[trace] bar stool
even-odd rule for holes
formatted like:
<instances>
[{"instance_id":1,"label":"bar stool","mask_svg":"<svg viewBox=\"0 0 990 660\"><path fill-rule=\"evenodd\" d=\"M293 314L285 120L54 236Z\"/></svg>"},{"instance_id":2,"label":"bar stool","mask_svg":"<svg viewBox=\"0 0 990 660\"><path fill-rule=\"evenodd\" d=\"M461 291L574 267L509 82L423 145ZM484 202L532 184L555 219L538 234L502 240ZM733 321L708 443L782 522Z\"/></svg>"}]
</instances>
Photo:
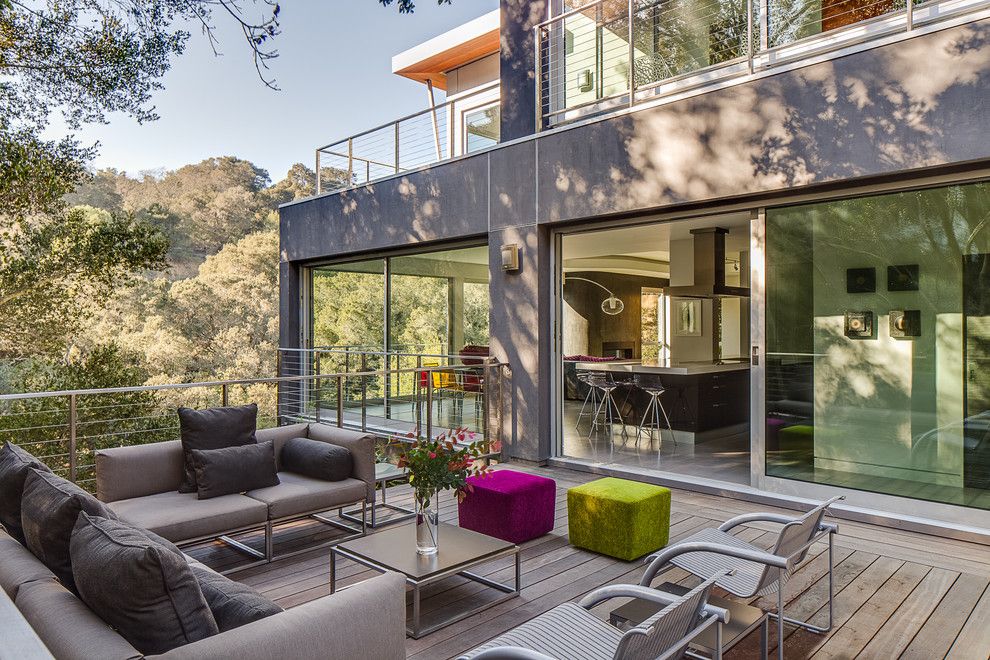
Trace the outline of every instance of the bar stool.
<instances>
[{"instance_id":1,"label":"bar stool","mask_svg":"<svg viewBox=\"0 0 990 660\"><path fill-rule=\"evenodd\" d=\"M659 379L651 379L637 375L635 379L636 386L651 397L637 431L637 444L644 431L648 432L648 438L652 442L654 429L656 429L661 446L662 444L662 427L660 421L662 415L672 439L675 449L676 447L676 438L664 407L660 401L660 397L666 390Z\"/></svg>"},{"instance_id":2,"label":"bar stool","mask_svg":"<svg viewBox=\"0 0 990 660\"><path fill-rule=\"evenodd\" d=\"M592 425L589 438L595 433L599 426L608 426L610 433L613 425L618 421L622 426L621 435L627 438L628 432L620 410L613 394L620 385L608 374L593 374L588 382L598 391L600 402L592 419Z\"/></svg>"},{"instance_id":3,"label":"bar stool","mask_svg":"<svg viewBox=\"0 0 990 660\"><path fill-rule=\"evenodd\" d=\"M597 389L591 382L592 378L592 374L587 372L578 372L575 377L588 388L583 404L577 416L575 427L576 430L580 425L582 419L586 414L593 419L597 412L599 402L598 400ZM589 402L592 408L586 412Z\"/></svg>"}]
</instances>

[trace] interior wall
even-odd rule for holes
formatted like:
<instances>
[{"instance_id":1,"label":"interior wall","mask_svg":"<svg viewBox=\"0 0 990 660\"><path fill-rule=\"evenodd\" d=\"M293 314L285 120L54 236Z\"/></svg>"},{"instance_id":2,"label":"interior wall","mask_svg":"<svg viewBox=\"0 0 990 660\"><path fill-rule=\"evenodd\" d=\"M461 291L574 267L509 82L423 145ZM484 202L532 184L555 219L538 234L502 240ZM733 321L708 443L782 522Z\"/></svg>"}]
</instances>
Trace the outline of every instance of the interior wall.
<instances>
[{"instance_id":1,"label":"interior wall","mask_svg":"<svg viewBox=\"0 0 990 660\"><path fill-rule=\"evenodd\" d=\"M619 315L606 315L600 307L609 294L601 288L585 281L568 279L563 289L564 309L565 355L585 354L604 356L603 345L610 342L629 343L633 345L633 358L639 358L641 354L642 287L660 288L667 285L665 279L595 271L568 272L567 277L585 277L601 284L612 291L624 303L624 309ZM567 335L572 331L576 336L568 342ZM573 353L566 350L568 346L575 349ZM586 342L579 339L583 332ZM576 350L583 346L585 351Z\"/></svg>"},{"instance_id":2,"label":"interior wall","mask_svg":"<svg viewBox=\"0 0 990 660\"><path fill-rule=\"evenodd\" d=\"M713 304L711 299L700 299L702 311L701 336L681 336L677 334L677 311L679 303L698 299L672 298L670 315L671 321L671 328L669 340L672 357L677 361L710 361L714 359L713 342L713 329L714 325Z\"/></svg>"}]
</instances>

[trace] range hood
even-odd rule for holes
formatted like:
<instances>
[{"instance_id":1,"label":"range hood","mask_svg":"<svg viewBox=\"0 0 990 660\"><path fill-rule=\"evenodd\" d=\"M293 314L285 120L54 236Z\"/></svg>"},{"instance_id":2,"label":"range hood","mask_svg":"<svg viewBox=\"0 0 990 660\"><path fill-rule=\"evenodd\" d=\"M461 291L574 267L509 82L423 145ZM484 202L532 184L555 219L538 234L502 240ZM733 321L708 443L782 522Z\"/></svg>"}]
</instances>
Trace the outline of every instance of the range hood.
<instances>
[{"instance_id":1,"label":"range hood","mask_svg":"<svg viewBox=\"0 0 990 660\"><path fill-rule=\"evenodd\" d=\"M663 290L665 294L673 297L696 298L750 297L749 287L729 286L725 284L725 236L729 230L719 227L712 228L692 229L693 243L693 269L694 283L690 285L670 286ZM672 265L679 256L672 253L670 259Z\"/></svg>"}]
</instances>

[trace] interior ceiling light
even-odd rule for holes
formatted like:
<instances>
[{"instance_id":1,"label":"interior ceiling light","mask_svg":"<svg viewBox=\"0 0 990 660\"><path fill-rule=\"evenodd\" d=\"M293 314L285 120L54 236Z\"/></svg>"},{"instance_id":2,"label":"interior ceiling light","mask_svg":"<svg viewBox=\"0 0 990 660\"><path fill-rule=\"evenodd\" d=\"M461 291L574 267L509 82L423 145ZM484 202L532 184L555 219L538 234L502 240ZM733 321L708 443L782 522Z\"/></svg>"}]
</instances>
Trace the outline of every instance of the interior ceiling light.
<instances>
[{"instance_id":1,"label":"interior ceiling light","mask_svg":"<svg viewBox=\"0 0 990 660\"><path fill-rule=\"evenodd\" d=\"M620 314L624 309L624 303L609 289L603 285L587 278L565 275L564 284L572 280L577 280L586 282L594 285L602 289L608 293L608 297L601 302L601 311L607 315L614 316Z\"/></svg>"}]
</instances>

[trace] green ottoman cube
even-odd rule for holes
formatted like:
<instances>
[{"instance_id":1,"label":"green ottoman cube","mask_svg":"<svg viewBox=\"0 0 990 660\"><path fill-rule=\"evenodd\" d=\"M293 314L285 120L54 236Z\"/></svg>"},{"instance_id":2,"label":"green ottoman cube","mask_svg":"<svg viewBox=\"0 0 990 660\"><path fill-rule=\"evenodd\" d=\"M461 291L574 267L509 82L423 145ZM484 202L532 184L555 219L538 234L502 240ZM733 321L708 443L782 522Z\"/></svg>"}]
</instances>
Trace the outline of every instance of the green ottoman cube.
<instances>
[{"instance_id":1,"label":"green ottoman cube","mask_svg":"<svg viewBox=\"0 0 990 660\"><path fill-rule=\"evenodd\" d=\"M567 490L569 537L571 545L628 561L641 557L666 546L669 538L671 491L665 487L616 478L604 478Z\"/></svg>"}]
</instances>

